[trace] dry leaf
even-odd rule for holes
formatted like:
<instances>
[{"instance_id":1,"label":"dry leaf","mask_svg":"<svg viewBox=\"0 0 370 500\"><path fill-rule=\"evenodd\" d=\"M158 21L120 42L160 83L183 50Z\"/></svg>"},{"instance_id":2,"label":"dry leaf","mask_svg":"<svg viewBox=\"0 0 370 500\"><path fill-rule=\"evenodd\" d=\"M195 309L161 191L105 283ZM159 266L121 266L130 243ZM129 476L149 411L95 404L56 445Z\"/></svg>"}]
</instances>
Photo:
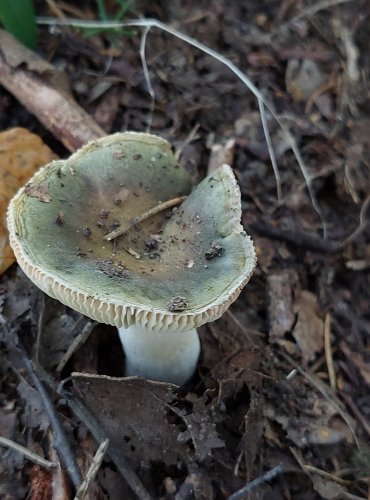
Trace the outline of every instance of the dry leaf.
<instances>
[{"instance_id":1,"label":"dry leaf","mask_svg":"<svg viewBox=\"0 0 370 500\"><path fill-rule=\"evenodd\" d=\"M293 311L292 301L293 297L293 288L299 279L296 274L288 270L284 270L277 274L271 274L268 278L269 316L270 322L269 337L272 342L284 339L284 335L292 329L295 319L295 315Z\"/></svg>"},{"instance_id":2,"label":"dry leaf","mask_svg":"<svg viewBox=\"0 0 370 500\"><path fill-rule=\"evenodd\" d=\"M24 185L39 167L50 162L55 156L52 152L42 141L39 136L31 133L25 129L16 127L0 133L0 153L1 157L0 172L0 275L15 261L12 251L8 244L8 239L6 225L6 212L9 201L19 188Z\"/></svg>"},{"instance_id":3,"label":"dry leaf","mask_svg":"<svg viewBox=\"0 0 370 500\"><path fill-rule=\"evenodd\" d=\"M78 373L72 373L73 383L78 396L104 427L107 437L121 449L122 453L133 466L139 465L143 460L150 461L163 462L169 465L177 463L180 459L190 463L196 458L201 461L209 455L212 449L224 446L217 433L211 410L202 399L197 399L193 406L191 414L178 407L176 391L178 387L170 384L132 377L118 378Z\"/></svg>"},{"instance_id":4,"label":"dry leaf","mask_svg":"<svg viewBox=\"0 0 370 500\"><path fill-rule=\"evenodd\" d=\"M302 290L296 294L292 308L297 315L297 321L292 333L296 341L304 362L306 363L315 359L316 353L322 352L324 345L324 323L319 314L319 309L316 296L307 290Z\"/></svg>"}]
</instances>

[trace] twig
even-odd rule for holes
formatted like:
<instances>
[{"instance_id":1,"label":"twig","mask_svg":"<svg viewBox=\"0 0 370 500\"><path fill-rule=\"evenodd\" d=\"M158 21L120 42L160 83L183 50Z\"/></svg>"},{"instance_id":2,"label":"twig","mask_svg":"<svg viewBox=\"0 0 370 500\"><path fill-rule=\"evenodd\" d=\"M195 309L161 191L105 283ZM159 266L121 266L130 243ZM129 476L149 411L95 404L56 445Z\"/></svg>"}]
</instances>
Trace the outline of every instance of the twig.
<instances>
[{"instance_id":1,"label":"twig","mask_svg":"<svg viewBox=\"0 0 370 500\"><path fill-rule=\"evenodd\" d=\"M105 455L108 448L109 443L109 439L107 437L100 445L98 449L95 454L91 464L85 478L78 489L74 498L74 500L83 500L85 497L100 468Z\"/></svg>"},{"instance_id":2,"label":"twig","mask_svg":"<svg viewBox=\"0 0 370 500\"><path fill-rule=\"evenodd\" d=\"M326 240L295 228L292 230L287 230L276 227L266 222L261 218L250 224L249 227L259 234L275 240L283 241L289 244L315 252L327 254L332 254L340 252L341 248L337 243Z\"/></svg>"},{"instance_id":3,"label":"twig","mask_svg":"<svg viewBox=\"0 0 370 500\"><path fill-rule=\"evenodd\" d=\"M80 107L68 92L58 86L53 80L53 74L55 79L55 68L18 42L7 32L0 30L0 83L22 103L29 111L35 115L45 127L53 133L56 138L62 142L67 149L74 151L89 141L102 137L105 133L89 114Z\"/></svg>"},{"instance_id":4,"label":"twig","mask_svg":"<svg viewBox=\"0 0 370 500\"><path fill-rule=\"evenodd\" d=\"M63 369L68 361L78 348L86 342L97 322L92 321L88 321L83 328L80 334L78 334L69 347L59 363L56 369L57 373L60 373Z\"/></svg>"},{"instance_id":5,"label":"twig","mask_svg":"<svg viewBox=\"0 0 370 500\"><path fill-rule=\"evenodd\" d=\"M287 361L296 368L298 372L316 388L322 395L326 400L330 402L346 424L351 432L354 438L357 447L359 448L359 445L357 437L351 421L349 417L341 407L341 404L334 395L329 394L328 390L325 388L323 383L308 373L304 370L287 354L281 350L279 350L279 354Z\"/></svg>"},{"instance_id":6,"label":"twig","mask_svg":"<svg viewBox=\"0 0 370 500\"><path fill-rule=\"evenodd\" d=\"M121 226L103 237L104 240L110 241L119 236L124 234L136 225L145 220L169 208L179 204L183 202L188 196L181 196L166 201L155 206L136 217L126 226Z\"/></svg>"},{"instance_id":7,"label":"twig","mask_svg":"<svg viewBox=\"0 0 370 500\"><path fill-rule=\"evenodd\" d=\"M41 457L35 453L23 446L18 444L11 440L4 437L0 436L0 446L11 448L16 451L22 454L27 458L38 465L45 468L50 470L56 468L56 464Z\"/></svg>"},{"instance_id":8,"label":"twig","mask_svg":"<svg viewBox=\"0 0 370 500\"><path fill-rule=\"evenodd\" d=\"M336 380L332 354L331 341L331 318L330 313L327 313L325 317L324 330L324 339L325 357L327 365L328 373L329 377L330 385L333 391L337 390L336 389Z\"/></svg>"},{"instance_id":9,"label":"twig","mask_svg":"<svg viewBox=\"0 0 370 500\"><path fill-rule=\"evenodd\" d=\"M308 472L314 473L331 480L339 484L344 486L352 484L352 481L348 480L345 480L335 475L323 470L310 465L304 465L304 469Z\"/></svg>"},{"instance_id":10,"label":"twig","mask_svg":"<svg viewBox=\"0 0 370 500\"><path fill-rule=\"evenodd\" d=\"M311 473L317 474L333 481L344 486L348 485L352 483L352 481L345 480L333 474L327 472L323 470L310 465L306 465L303 460L299 452L293 447L289 447L289 449L292 454L304 473L308 475Z\"/></svg>"},{"instance_id":11,"label":"twig","mask_svg":"<svg viewBox=\"0 0 370 500\"><path fill-rule=\"evenodd\" d=\"M54 408L51 400L44 386L36 373L32 363L27 354L24 347L19 338L18 339L18 346L22 355L24 364L35 388L39 394L42 400L44 408L47 414L55 436L54 446L58 453L59 459L65 467L72 482L77 489L81 483L82 477L79 468L75 459L59 418Z\"/></svg>"},{"instance_id":12,"label":"twig","mask_svg":"<svg viewBox=\"0 0 370 500\"><path fill-rule=\"evenodd\" d=\"M136 19L123 22L119 22L111 21L107 22L87 21L82 21L78 19L71 19L63 21L54 18L44 17L37 17L38 24L45 25L72 26L81 28L92 27L108 28L137 27L147 28L154 27L167 33L194 47L210 56L228 68L248 89L257 99L259 103L261 115L261 120L267 122L265 114L265 108L269 111L274 119L285 133L292 151L296 159L307 186L311 201L314 209L320 218L323 228L324 236L326 236L327 230L327 225L312 188L311 177L307 168L301 156L294 138L279 116L274 110L272 104L267 101L263 95L247 76L228 58L191 37L155 19ZM271 157L275 175L277 166L276 162ZM263 126L264 133L269 131ZM278 185L280 176L276 180ZM268 138L265 135L267 143Z\"/></svg>"},{"instance_id":13,"label":"twig","mask_svg":"<svg viewBox=\"0 0 370 500\"><path fill-rule=\"evenodd\" d=\"M191 142L197 138L197 132L200 126L200 122L196 122L192 129L190 131L187 137L181 142L181 146L175 150L175 158L178 162L180 158L182 153L186 146L187 146L192 143Z\"/></svg>"},{"instance_id":14,"label":"twig","mask_svg":"<svg viewBox=\"0 0 370 500\"><path fill-rule=\"evenodd\" d=\"M245 494L249 492L253 489L260 486L264 483L273 479L284 472L284 468L282 465L278 465L269 471L263 474L249 483L239 490L228 497L228 500L239 500L243 499Z\"/></svg>"},{"instance_id":15,"label":"twig","mask_svg":"<svg viewBox=\"0 0 370 500\"><path fill-rule=\"evenodd\" d=\"M253 330L245 327L230 309L229 308L226 312L226 313L235 324L243 333L251 344L255 346L255 344L251 337L251 335L255 335L260 337L264 337L266 335L265 334L256 330Z\"/></svg>"}]
</instances>

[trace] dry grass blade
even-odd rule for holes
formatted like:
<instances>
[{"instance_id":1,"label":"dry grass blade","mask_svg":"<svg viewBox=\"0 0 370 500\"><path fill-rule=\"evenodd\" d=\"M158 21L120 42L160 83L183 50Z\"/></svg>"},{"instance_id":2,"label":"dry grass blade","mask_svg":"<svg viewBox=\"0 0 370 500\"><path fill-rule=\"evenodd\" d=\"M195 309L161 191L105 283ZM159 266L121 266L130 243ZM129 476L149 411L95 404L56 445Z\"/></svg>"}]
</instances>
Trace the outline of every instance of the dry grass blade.
<instances>
[{"instance_id":1,"label":"dry grass blade","mask_svg":"<svg viewBox=\"0 0 370 500\"><path fill-rule=\"evenodd\" d=\"M83 328L80 334L78 334L63 356L56 369L57 373L61 373L67 363L72 356L78 349L82 345L84 344L89 337L96 323L92 321L88 321L88 322Z\"/></svg>"},{"instance_id":2,"label":"dry grass blade","mask_svg":"<svg viewBox=\"0 0 370 500\"><path fill-rule=\"evenodd\" d=\"M133 219L129 224L125 226L121 226L103 237L104 240L110 241L126 233L133 227L147 219L165 210L181 203L188 197L186 196L181 196L167 201L159 204L144 212L138 216Z\"/></svg>"},{"instance_id":3,"label":"dry grass blade","mask_svg":"<svg viewBox=\"0 0 370 500\"><path fill-rule=\"evenodd\" d=\"M5 446L3 447L11 448L25 456L28 459L38 465L47 469L52 469L56 468L56 464L45 459L36 454L23 446L18 444L11 440L4 437L0 436L0 446Z\"/></svg>"},{"instance_id":4,"label":"dry grass blade","mask_svg":"<svg viewBox=\"0 0 370 500\"><path fill-rule=\"evenodd\" d=\"M150 30L150 25L143 30L140 45L140 55L143 71L148 93L151 99L149 117L148 116L147 132L150 132L152 123L155 104L155 95L154 90L151 83L150 75L146 59L146 54L145 56L146 48L147 36Z\"/></svg>"},{"instance_id":5,"label":"dry grass blade","mask_svg":"<svg viewBox=\"0 0 370 500\"><path fill-rule=\"evenodd\" d=\"M324 236L327 236L326 223L313 191L309 172L301 156L293 136L275 111L271 103L269 103L258 89L253 83L231 60L200 42L189 36L155 19L141 19L131 20L124 22L111 22L83 21L76 19L71 19L64 21L46 17L38 17L38 24L45 25L71 26L81 28L108 28L139 27L147 29L153 27L163 31L177 38L194 47L213 58L228 68L248 89L257 98L260 109L262 124L276 180L278 196L281 196L280 176L278 173L278 168L274 154L271 157L272 146L267 126L267 121L265 112L265 108L270 112L272 116L287 136L289 144L298 164L307 186L312 205L319 217L323 227ZM145 36L142 40L146 40Z\"/></svg>"},{"instance_id":6,"label":"dry grass blade","mask_svg":"<svg viewBox=\"0 0 370 500\"><path fill-rule=\"evenodd\" d=\"M83 500L86 496L90 487L96 476L100 468L105 455L108 448L109 442L109 438L105 438L99 446L94 456L91 464L85 478L78 489L75 496L74 500Z\"/></svg>"},{"instance_id":7,"label":"dry grass blade","mask_svg":"<svg viewBox=\"0 0 370 500\"><path fill-rule=\"evenodd\" d=\"M344 247L351 243L358 237L363 233L368 226L369 222L368 218L366 217L366 213L370 205L370 194L368 194L361 208L360 213L359 220L359 224L357 228L342 242L340 243L340 247Z\"/></svg>"},{"instance_id":8,"label":"dry grass blade","mask_svg":"<svg viewBox=\"0 0 370 500\"><path fill-rule=\"evenodd\" d=\"M330 394L330 388L326 388L323 383L308 373L303 369L287 354L280 350L279 353L286 361L297 369L297 371L317 389L326 400L330 402L346 424L352 434L357 447L359 448L359 443L350 417L343 409L341 404L334 395Z\"/></svg>"},{"instance_id":9,"label":"dry grass blade","mask_svg":"<svg viewBox=\"0 0 370 500\"><path fill-rule=\"evenodd\" d=\"M331 318L328 312L325 317L324 330L324 341L325 355L327 366L330 384L332 390L336 391L336 380L334 367L332 354L331 339Z\"/></svg>"}]
</instances>

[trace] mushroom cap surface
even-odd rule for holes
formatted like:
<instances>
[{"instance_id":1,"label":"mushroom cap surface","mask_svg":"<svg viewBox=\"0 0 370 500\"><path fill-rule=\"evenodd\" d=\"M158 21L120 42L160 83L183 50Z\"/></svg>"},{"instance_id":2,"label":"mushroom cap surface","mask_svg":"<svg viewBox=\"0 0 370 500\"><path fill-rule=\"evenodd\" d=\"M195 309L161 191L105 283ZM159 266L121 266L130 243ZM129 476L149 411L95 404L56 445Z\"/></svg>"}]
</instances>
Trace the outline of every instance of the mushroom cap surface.
<instances>
[{"instance_id":1,"label":"mushroom cap surface","mask_svg":"<svg viewBox=\"0 0 370 500\"><path fill-rule=\"evenodd\" d=\"M8 208L8 226L11 245L19 264L28 277L45 293L72 308L98 321L119 327L139 324L155 330L186 331L219 317L237 297L252 274L256 261L253 244L242 228L240 191L231 168L224 164L192 190L190 176L177 162L167 141L150 134L128 132L111 135L89 143L64 161L55 161L41 169L13 198ZM135 217L163 202L188 194L184 202L177 208L157 213L110 242L103 237L120 225L126 226Z\"/></svg>"}]
</instances>

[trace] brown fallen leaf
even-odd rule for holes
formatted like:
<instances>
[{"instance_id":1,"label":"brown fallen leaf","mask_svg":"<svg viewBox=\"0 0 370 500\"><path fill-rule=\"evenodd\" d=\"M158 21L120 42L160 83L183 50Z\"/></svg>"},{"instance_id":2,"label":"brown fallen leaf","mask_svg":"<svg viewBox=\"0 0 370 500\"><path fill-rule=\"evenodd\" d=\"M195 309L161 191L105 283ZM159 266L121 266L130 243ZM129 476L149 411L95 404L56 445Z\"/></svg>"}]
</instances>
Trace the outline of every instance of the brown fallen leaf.
<instances>
[{"instance_id":1,"label":"brown fallen leaf","mask_svg":"<svg viewBox=\"0 0 370 500\"><path fill-rule=\"evenodd\" d=\"M124 456L134 467L139 465L143 460L164 462L169 465L176 464L180 459L190 464L195 458L201 462L213 449L224 445L219 437L212 419L212 411L203 400L199 399L194 403L192 413L179 408L176 391L178 387L170 384L132 377L118 378L78 373L73 373L72 377L75 390L78 396L103 426L107 436L115 445L120 447Z\"/></svg>"},{"instance_id":2,"label":"brown fallen leaf","mask_svg":"<svg viewBox=\"0 0 370 500\"><path fill-rule=\"evenodd\" d=\"M0 133L0 155L1 159L0 170L0 275L15 261L11 248L8 243L8 238L6 226L6 212L9 201L19 188L24 185L38 168L56 158L54 154L42 141L40 137L23 128L17 127Z\"/></svg>"},{"instance_id":3,"label":"brown fallen leaf","mask_svg":"<svg viewBox=\"0 0 370 500\"><path fill-rule=\"evenodd\" d=\"M270 321L269 336L271 342L274 342L284 338L285 334L291 331L295 320L295 315L293 309L293 288L298 281L297 274L288 270L283 270L282 272L275 274L271 274L268 278L267 283L268 287L269 309L269 317Z\"/></svg>"}]
</instances>

